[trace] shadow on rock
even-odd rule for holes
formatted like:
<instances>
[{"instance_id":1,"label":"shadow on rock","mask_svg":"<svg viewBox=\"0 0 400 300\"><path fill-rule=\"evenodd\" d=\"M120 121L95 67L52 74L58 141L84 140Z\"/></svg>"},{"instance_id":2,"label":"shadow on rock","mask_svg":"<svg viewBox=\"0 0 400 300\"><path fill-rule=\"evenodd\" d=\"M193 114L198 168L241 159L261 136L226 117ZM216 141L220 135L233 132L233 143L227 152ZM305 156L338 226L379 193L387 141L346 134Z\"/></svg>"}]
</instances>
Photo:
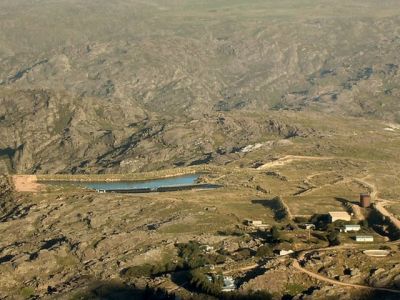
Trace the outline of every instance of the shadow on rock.
<instances>
[{"instance_id":1,"label":"shadow on rock","mask_svg":"<svg viewBox=\"0 0 400 300\"><path fill-rule=\"evenodd\" d=\"M148 287L144 288L138 288L134 286L130 286L122 283L116 282L103 282L92 283L86 291L75 294L69 299L78 300L126 300L130 299L145 300L164 300L175 299L175 294L170 294L166 291L162 289L156 289Z\"/></svg>"}]
</instances>

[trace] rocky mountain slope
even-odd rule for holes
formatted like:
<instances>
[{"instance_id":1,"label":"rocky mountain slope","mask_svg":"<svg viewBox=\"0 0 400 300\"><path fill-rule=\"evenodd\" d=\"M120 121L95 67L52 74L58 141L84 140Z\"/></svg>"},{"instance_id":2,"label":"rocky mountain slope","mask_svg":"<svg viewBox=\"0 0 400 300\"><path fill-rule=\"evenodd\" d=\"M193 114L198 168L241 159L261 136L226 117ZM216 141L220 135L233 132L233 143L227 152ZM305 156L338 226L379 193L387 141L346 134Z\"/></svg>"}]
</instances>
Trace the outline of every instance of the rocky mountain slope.
<instances>
[{"instance_id":1,"label":"rocky mountain slope","mask_svg":"<svg viewBox=\"0 0 400 300\"><path fill-rule=\"evenodd\" d=\"M400 42L398 29L400 5L395 1L329 1L202 1L156 1L122 0L110 2L64 1L53 3L46 1L6 1L0 3L0 169L4 172L38 173L59 172L106 172L143 170L206 161L219 152L257 142L271 135L287 137L267 124L271 121L290 129L296 117L287 118L286 110L320 113L342 118L369 118L396 123L400 121L398 96L400 96L397 51ZM311 128L304 122L294 131L317 132L319 127Z\"/></svg>"},{"instance_id":2,"label":"rocky mountain slope","mask_svg":"<svg viewBox=\"0 0 400 300\"><path fill-rule=\"evenodd\" d=\"M15 202L13 198L13 190L8 178L7 177L7 176L2 175L4 176L0 176L0 218L2 218L10 212L15 205Z\"/></svg>"}]
</instances>

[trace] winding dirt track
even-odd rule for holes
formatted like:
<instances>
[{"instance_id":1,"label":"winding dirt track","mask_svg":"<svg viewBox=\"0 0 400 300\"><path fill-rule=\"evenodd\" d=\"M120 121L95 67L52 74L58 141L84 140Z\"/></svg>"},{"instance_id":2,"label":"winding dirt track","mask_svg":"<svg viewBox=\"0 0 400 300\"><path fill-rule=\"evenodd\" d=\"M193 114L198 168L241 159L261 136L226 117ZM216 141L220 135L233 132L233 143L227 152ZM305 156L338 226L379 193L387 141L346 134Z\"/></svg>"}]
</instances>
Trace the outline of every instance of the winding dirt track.
<instances>
[{"instance_id":1,"label":"winding dirt track","mask_svg":"<svg viewBox=\"0 0 400 300\"><path fill-rule=\"evenodd\" d=\"M338 285L355 288L372 290L375 291L382 291L400 294L400 290L391 289L387 288L383 288L367 286L342 282L328 278L319 274L312 272L300 266L299 262L295 259L292 264L294 268L318 280L329 283L334 285Z\"/></svg>"},{"instance_id":2,"label":"winding dirt track","mask_svg":"<svg viewBox=\"0 0 400 300\"><path fill-rule=\"evenodd\" d=\"M362 248L364 245L350 244L344 244L338 246L313 249L308 250L299 252L299 256L297 258L293 259L292 266L298 270L318 280L329 283L334 285L338 285L355 288L363 289L367 289L377 291L383 291L395 293L400 294L400 290L393 289L387 288L374 287L356 284L346 283L331 279L320 274L310 271L305 268L301 267L299 261L303 260L306 254L310 252L317 251L330 251L332 250ZM384 243L387 245L400 245L400 241L394 241L392 242Z\"/></svg>"},{"instance_id":3,"label":"winding dirt track","mask_svg":"<svg viewBox=\"0 0 400 300\"><path fill-rule=\"evenodd\" d=\"M377 197L379 192L375 184L368 182L367 182L364 177L363 179L353 179L357 182L365 186L370 190L372 199L376 200L375 201L374 208L381 214L386 217L390 219L391 223L400 231L400 220L397 218L385 208L385 204L386 205L393 202L382 198Z\"/></svg>"},{"instance_id":4,"label":"winding dirt track","mask_svg":"<svg viewBox=\"0 0 400 300\"><path fill-rule=\"evenodd\" d=\"M248 266L247 266L234 269L229 270L222 272L225 276L226 275L236 272L248 271L256 268L260 266L259 264L253 264Z\"/></svg>"}]
</instances>

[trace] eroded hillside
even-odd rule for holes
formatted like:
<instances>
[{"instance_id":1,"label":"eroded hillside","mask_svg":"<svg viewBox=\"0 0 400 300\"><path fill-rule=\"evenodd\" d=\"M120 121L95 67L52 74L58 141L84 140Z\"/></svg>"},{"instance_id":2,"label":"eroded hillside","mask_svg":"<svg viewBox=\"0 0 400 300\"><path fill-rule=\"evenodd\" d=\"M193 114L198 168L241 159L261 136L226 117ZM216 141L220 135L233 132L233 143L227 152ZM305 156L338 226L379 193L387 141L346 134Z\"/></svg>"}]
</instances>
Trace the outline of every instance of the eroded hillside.
<instances>
[{"instance_id":1,"label":"eroded hillside","mask_svg":"<svg viewBox=\"0 0 400 300\"><path fill-rule=\"evenodd\" d=\"M70 172L111 172L143 170L213 161L223 163L232 158L215 160L217 156L245 146L270 140L271 133L275 138L292 138L296 136L314 136L321 132L321 124L310 125L304 116L299 123L296 116L285 111L303 111L312 118L320 113L328 118L343 119L343 123L351 130L352 117L387 121L397 125L399 121L399 87L397 50L399 45L399 4L395 1L325 1L208 1L200 3L193 1L113 1L62 1L57 3L18 1L2 1L0 24L0 167L3 172L39 173ZM337 128L329 128L329 134L338 134ZM330 153L329 147L320 143Z\"/></svg>"}]
</instances>

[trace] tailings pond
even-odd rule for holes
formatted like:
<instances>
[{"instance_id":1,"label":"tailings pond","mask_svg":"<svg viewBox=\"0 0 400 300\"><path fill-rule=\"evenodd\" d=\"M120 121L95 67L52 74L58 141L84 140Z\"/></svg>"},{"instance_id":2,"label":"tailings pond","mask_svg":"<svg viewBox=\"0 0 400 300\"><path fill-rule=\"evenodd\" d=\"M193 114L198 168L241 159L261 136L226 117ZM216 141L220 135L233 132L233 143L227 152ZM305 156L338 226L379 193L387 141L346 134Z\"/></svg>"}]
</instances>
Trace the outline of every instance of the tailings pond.
<instances>
[{"instance_id":1,"label":"tailings pond","mask_svg":"<svg viewBox=\"0 0 400 300\"><path fill-rule=\"evenodd\" d=\"M39 183L64 186L67 185L74 185L98 191L99 192L130 193L138 193L161 192L200 189L214 189L222 186L219 185L209 184L199 184L198 181L200 174L192 174L188 175L143 181L68 181L42 181Z\"/></svg>"}]
</instances>

